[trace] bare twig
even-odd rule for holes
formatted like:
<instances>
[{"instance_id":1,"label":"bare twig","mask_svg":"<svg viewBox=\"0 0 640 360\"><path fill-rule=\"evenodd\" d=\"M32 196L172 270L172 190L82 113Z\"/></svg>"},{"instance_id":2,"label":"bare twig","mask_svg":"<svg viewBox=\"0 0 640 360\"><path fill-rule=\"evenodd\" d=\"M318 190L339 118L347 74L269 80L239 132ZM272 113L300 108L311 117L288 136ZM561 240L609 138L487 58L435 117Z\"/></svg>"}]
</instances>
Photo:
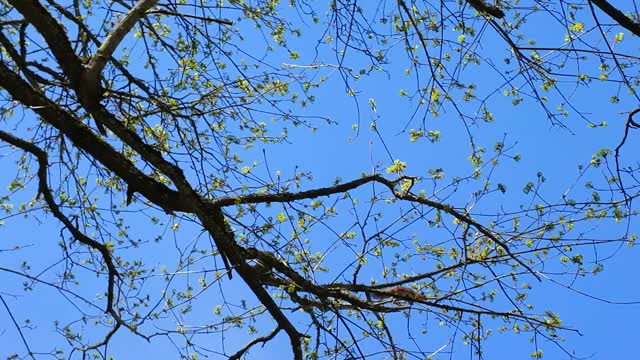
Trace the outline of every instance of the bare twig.
<instances>
[{"instance_id":1,"label":"bare twig","mask_svg":"<svg viewBox=\"0 0 640 360\"><path fill-rule=\"evenodd\" d=\"M1 294L0 295L0 300L5 308L15 327L18 332L20 337L28 352L29 357L35 360L35 357L24 335L11 310Z\"/></svg>"},{"instance_id":2,"label":"bare twig","mask_svg":"<svg viewBox=\"0 0 640 360\"><path fill-rule=\"evenodd\" d=\"M253 339L242 348L235 353L229 357L229 360L238 360L253 346L258 343L265 343L269 341L275 337L281 329L278 325L272 332L267 335L259 337Z\"/></svg>"},{"instance_id":3,"label":"bare twig","mask_svg":"<svg viewBox=\"0 0 640 360\"><path fill-rule=\"evenodd\" d=\"M162 9L154 9L147 12L149 14L158 14L171 16L175 16L183 18L189 18L203 21L204 22L209 22L216 23L221 25L230 26L234 25L233 21L225 19L219 19L210 17L206 17L188 14L183 13L179 13Z\"/></svg>"},{"instance_id":4,"label":"bare twig","mask_svg":"<svg viewBox=\"0 0 640 360\"><path fill-rule=\"evenodd\" d=\"M632 119L638 113L640 113L640 108L636 108L628 114L627 120L625 126L624 134L620 142L616 148L615 147L614 155L616 166L616 171L620 188L625 197L625 201L628 203L631 199L627 193L625 189L622 177L619 159L620 157L620 151L623 146L626 142L630 129L635 128L639 128L638 123Z\"/></svg>"}]
</instances>

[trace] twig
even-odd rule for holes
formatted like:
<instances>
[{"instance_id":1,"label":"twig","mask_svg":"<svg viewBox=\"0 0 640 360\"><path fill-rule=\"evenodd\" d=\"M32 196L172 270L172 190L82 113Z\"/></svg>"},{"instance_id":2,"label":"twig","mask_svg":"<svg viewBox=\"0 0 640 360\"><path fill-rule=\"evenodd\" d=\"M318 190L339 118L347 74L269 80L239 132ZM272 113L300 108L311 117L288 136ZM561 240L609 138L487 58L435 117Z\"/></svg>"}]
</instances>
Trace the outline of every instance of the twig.
<instances>
[{"instance_id":1,"label":"twig","mask_svg":"<svg viewBox=\"0 0 640 360\"><path fill-rule=\"evenodd\" d=\"M219 19L210 17L206 17L175 12L161 9L156 9L146 12L149 14L159 14L171 16L175 16L183 18L190 18L207 22L211 22L216 23L221 25L232 26L234 25L234 22L226 19Z\"/></svg>"},{"instance_id":2,"label":"twig","mask_svg":"<svg viewBox=\"0 0 640 360\"><path fill-rule=\"evenodd\" d=\"M7 311L12 321L18 332L20 337L28 352L28 354L31 358L35 360L35 359L34 355L29 346L19 325L14 317L12 312L5 301L2 295L0 293L0 300Z\"/></svg>"},{"instance_id":3,"label":"twig","mask_svg":"<svg viewBox=\"0 0 640 360\"><path fill-rule=\"evenodd\" d=\"M278 325L271 333L267 335L255 338L248 343L241 349L234 354L229 357L229 360L238 360L253 346L258 343L265 343L269 341L275 337L279 332L282 328Z\"/></svg>"}]
</instances>

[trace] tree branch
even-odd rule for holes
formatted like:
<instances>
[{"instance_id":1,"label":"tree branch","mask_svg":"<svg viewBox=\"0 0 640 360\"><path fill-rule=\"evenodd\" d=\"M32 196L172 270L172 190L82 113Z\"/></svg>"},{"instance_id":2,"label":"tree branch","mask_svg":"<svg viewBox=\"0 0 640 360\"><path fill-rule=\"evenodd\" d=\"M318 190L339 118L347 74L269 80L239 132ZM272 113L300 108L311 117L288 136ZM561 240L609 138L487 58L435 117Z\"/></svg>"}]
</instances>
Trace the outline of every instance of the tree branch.
<instances>
[{"instance_id":1,"label":"tree branch","mask_svg":"<svg viewBox=\"0 0 640 360\"><path fill-rule=\"evenodd\" d=\"M2 45L4 49L20 70L22 72L29 83L33 88L38 89L39 87L38 82L43 82L44 79L38 75L34 73L29 69L26 61L16 50L10 39L6 37L4 33L0 30L0 45Z\"/></svg>"},{"instance_id":2,"label":"tree branch","mask_svg":"<svg viewBox=\"0 0 640 360\"><path fill-rule=\"evenodd\" d=\"M237 204L280 202L288 202L297 200L314 198L324 196L328 196L352 190L364 184L372 182L377 182L386 186L393 194L398 199L418 203L440 210L475 228L481 233L503 248L508 255L522 266L539 280L541 280L538 274L520 259L511 252L508 246L483 226L471 218L457 211L451 206L413 195L409 193L401 193L394 188L400 182L406 180L413 180L413 178L408 176L403 176L394 180L389 180L378 174L374 174L339 185L295 193L263 194L255 194L243 195L232 197L224 197L212 200L212 203L218 206L227 206Z\"/></svg>"},{"instance_id":3,"label":"tree branch","mask_svg":"<svg viewBox=\"0 0 640 360\"><path fill-rule=\"evenodd\" d=\"M24 16L27 21L33 25L48 45L52 53L58 64L69 79L72 85L76 89L80 89L84 86L83 83L82 74L84 67L80 58L76 55L63 27L37 0L7 0L10 4Z\"/></svg>"},{"instance_id":4,"label":"tree branch","mask_svg":"<svg viewBox=\"0 0 640 360\"><path fill-rule=\"evenodd\" d=\"M155 9L147 12L150 14L159 14L163 15L174 16L182 18L189 18L203 21L204 22L211 22L216 23L221 25L232 26L234 25L233 21L225 19L220 19L209 17L200 16L187 14L183 13L179 13L162 9Z\"/></svg>"},{"instance_id":5,"label":"tree branch","mask_svg":"<svg viewBox=\"0 0 640 360\"><path fill-rule=\"evenodd\" d=\"M83 107L89 111L99 126L105 125L122 140L135 150L147 161L167 176L181 192L193 192L186 179L181 169L166 161L158 151L146 143L134 132L125 126L99 103L101 94L97 93L94 85L99 86L94 79L87 78L87 70L74 52L63 28L37 0L9 0L35 27L37 31L42 34L66 76L70 79L72 87L78 96ZM134 190L139 191L136 187Z\"/></svg>"},{"instance_id":6,"label":"tree branch","mask_svg":"<svg viewBox=\"0 0 640 360\"><path fill-rule=\"evenodd\" d=\"M71 139L76 146L92 155L95 159L99 161L152 202L158 205L166 212L183 211L188 212L192 209L186 208L183 200L176 191L141 172L133 163L123 155L115 150L75 117L47 98L41 93L36 91L17 74L10 70L4 63L0 61L0 86L16 100L30 108L47 122Z\"/></svg>"},{"instance_id":7,"label":"tree branch","mask_svg":"<svg viewBox=\"0 0 640 360\"><path fill-rule=\"evenodd\" d=\"M230 360L238 360L252 347L256 344L262 342L260 343L265 343L271 340L280 332L281 328L278 326L269 334L264 336L258 337L252 340L248 343L242 348L228 358Z\"/></svg>"},{"instance_id":8,"label":"tree branch","mask_svg":"<svg viewBox=\"0 0 640 360\"><path fill-rule=\"evenodd\" d=\"M195 213L212 236L217 247L223 258L228 257L235 269L274 318L290 337L295 359L302 359L302 346L300 338L305 335L300 334L282 312L252 272L252 268L248 265L234 240L234 236L226 227L223 214L219 207L212 206L198 195L189 185L180 169L164 160L159 152L141 141L137 135L120 123L104 109L99 109L98 113L108 119L107 126L116 129L116 135L122 134L123 140L130 139L130 146L166 174L177 184L180 194L141 173L130 161L93 133L87 127L57 105L33 89L16 74L0 61L0 85L21 103L32 108L36 113L71 139L75 145L89 153L142 194L167 212L181 211Z\"/></svg>"},{"instance_id":9,"label":"tree branch","mask_svg":"<svg viewBox=\"0 0 640 360\"><path fill-rule=\"evenodd\" d=\"M23 333L21 328L13 315L13 314L7 303L5 301L1 293L0 296L0 300L5 308L14 325L14 326L18 332L21 339L27 350L29 357L35 360L36 359Z\"/></svg>"},{"instance_id":10,"label":"tree branch","mask_svg":"<svg viewBox=\"0 0 640 360\"><path fill-rule=\"evenodd\" d=\"M206 228L212 236L216 245L220 252L225 254L235 269L252 291L273 317L280 327L285 330L290 340L295 360L302 360L303 358L301 338L306 336L299 332L264 288L260 280L260 275L254 271L254 268L247 263L244 249L237 244L234 239L234 235L226 224L222 210L202 201L196 210L196 214Z\"/></svg>"},{"instance_id":11,"label":"tree branch","mask_svg":"<svg viewBox=\"0 0 640 360\"><path fill-rule=\"evenodd\" d=\"M500 19L501 19L506 15L499 7L495 6L489 4L483 0L466 0L466 2L479 12L488 14Z\"/></svg>"},{"instance_id":12,"label":"tree branch","mask_svg":"<svg viewBox=\"0 0 640 360\"><path fill-rule=\"evenodd\" d=\"M63 214L55 200L49 188L47 171L48 167L48 156L46 152L35 145L31 143L0 130L0 139L29 153L35 156L39 165L37 172L39 181L38 186L38 193L42 195L49 209L53 214L65 227L72 235L79 242L99 252L104 261L108 271L107 298L107 304L105 312L109 314L115 319L116 323L124 326L136 334L147 339L147 337L138 332L135 328L123 321L118 314L114 305L115 299L115 280L120 277L119 273L116 269L110 249L105 245L87 236L81 231ZM111 337L118 327L114 327L107 336Z\"/></svg>"},{"instance_id":13,"label":"tree branch","mask_svg":"<svg viewBox=\"0 0 640 360\"><path fill-rule=\"evenodd\" d=\"M87 74L89 79L96 79L98 82L102 71L118 46L124 38L138 21L144 16L145 12L156 4L159 0L139 0L137 4L133 7L109 33L93 57L87 69Z\"/></svg>"},{"instance_id":14,"label":"tree branch","mask_svg":"<svg viewBox=\"0 0 640 360\"><path fill-rule=\"evenodd\" d=\"M629 130L638 128L638 124L633 118L636 114L640 113L640 108L636 108L628 114L627 119L625 126L624 134L620 142L615 149L614 153L614 157L616 165L616 173L618 178L618 182L621 190L625 197L625 202L629 202L633 198L628 195L624 185L622 177L620 164L619 160L620 156L620 151L626 142L627 138L629 134Z\"/></svg>"},{"instance_id":15,"label":"tree branch","mask_svg":"<svg viewBox=\"0 0 640 360\"><path fill-rule=\"evenodd\" d=\"M294 193L258 194L252 194L226 197L222 197L212 200L212 204L216 206L227 206L239 204L253 204L275 202L287 202L305 199L310 199L324 196L328 196L349 191L371 182L389 183L393 186L400 181L411 178L407 176L404 176L392 181L385 178L378 174L374 174L344 183L332 186Z\"/></svg>"},{"instance_id":16,"label":"tree branch","mask_svg":"<svg viewBox=\"0 0 640 360\"><path fill-rule=\"evenodd\" d=\"M100 78L92 78L87 76L88 74L82 60L77 56L65 31L61 24L36 0L8 0L25 18L28 22L32 24L44 39L61 69L69 80L72 88L76 94L79 101L85 109L91 110L95 108L100 102L102 90L101 89ZM106 135L106 131L98 119L96 123L98 129L101 134Z\"/></svg>"},{"instance_id":17,"label":"tree branch","mask_svg":"<svg viewBox=\"0 0 640 360\"><path fill-rule=\"evenodd\" d=\"M604 12L608 15L620 25L626 29L630 31L637 36L640 36L640 25L627 16L618 9L605 0L588 0L594 4Z\"/></svg>"}]
</instances>

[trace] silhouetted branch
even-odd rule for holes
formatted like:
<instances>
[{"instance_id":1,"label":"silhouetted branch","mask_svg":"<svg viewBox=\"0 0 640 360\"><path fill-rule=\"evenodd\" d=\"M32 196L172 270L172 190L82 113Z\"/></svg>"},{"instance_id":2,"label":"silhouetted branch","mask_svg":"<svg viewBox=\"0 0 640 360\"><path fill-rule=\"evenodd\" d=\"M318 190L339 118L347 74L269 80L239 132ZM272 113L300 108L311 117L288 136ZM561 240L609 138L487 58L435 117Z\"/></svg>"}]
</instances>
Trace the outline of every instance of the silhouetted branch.
<instances>
[{"instance_id":1,"label":"silhouetted branch","mask_svg":"<svg viewBox=\"0 0 640 360\"><path fill-rule=\"evenodd\" d=\"M87 69L88 78L99 81L99 74L100 74L118 46L124 38L131 30L136 23L144 16L145 12L156 4L159 0L139 0L136 4L109 33L93 57Z\"/></svg>"},{"instance_id":2,"label":"silhouetted branch","mask_svg":"<svg viewBox=\"0 0 640 360\"><path fill-rule=\"evenodd\" d=\"M253 346L258 343L265 343L269 341L275 337L281 329L278 325L270 334L264 336L258 337L252 340L248 343L241 349L229 357L229 360L238 360Z\"/></svg>"},{"instance_id":3,"label":"silhouetted branch","mask_svg":"<svg viewBox=\"0 0 640 360\"><path fill-rule=\"evenodd\" d=\"M488 4L483 0L465 0L469 4L479 12L488 14L500 19L504 17L505 13L501 9L496 6Z\"/></svg>"},{"instance_id":4,"label":"silhouetted branch","mask_svg":"<svg viewBox=\"0 0 640 360\"><path fill-rule=\"evenodd\" d=\"M605 0L588 0L594 4L619 24L623 27L630 31L637 36L640 36L640 24L636 23L632 19L628 17L618 9Z\"/></svg>"}]
</instances>

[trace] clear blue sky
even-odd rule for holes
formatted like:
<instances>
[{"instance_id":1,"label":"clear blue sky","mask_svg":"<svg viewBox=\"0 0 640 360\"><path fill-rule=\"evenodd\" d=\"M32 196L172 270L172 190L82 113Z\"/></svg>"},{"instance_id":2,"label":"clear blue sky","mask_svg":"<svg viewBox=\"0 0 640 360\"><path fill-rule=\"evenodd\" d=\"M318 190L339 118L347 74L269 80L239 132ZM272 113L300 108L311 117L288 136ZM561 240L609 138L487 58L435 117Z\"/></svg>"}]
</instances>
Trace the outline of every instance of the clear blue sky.
<instances>
[{"instance_id":1,"label":"clear blue sky","mask_svg":"<svg viewBox=\"0 0 640 360\"><path fill-rule=\"evenodd\" d=\"M338 176L346 181L375 171L384 172L394 158L407 162L407 175L427 176L426 169L443 168L448 182L455 177L469 175L474 169L467 159L470 152L469 141L464 124L450 107L445 106L439 117L413 117L415 104L400 96L400 90L415 91L415 74L404 76L407 58L399 44L388 55L389 61L384 70L350 84L357 93L355 99L347 94L344 83L333 66L319 70L329 80L314 93L317 101L301 112L311 115L329 116L337 125L318 124L318 131L288 126L290 143L255 148L244 153L245 164L258 163L255 174L267 176L266 160L272 177L277 169L286 177L293 174L295 167L313 173L313 180L304 184L304 189L330 185ZM523 154L520 162L506 160L491 176L492 184L504 183L509 191L505 194L496 193L484 199L474 210L482 213L517 208L532 198L519 190L541 171L547 180L541 192L549 201L557 201L571 188L572 197L581 198L592 192L583 185L589 179L602 184L598 169L579 179L578 164L586 165L600 148L614 148L621 139L625 117L622 113L638 105L623 96L620 104L612 105L609 100L617 85L595 81L572 94L571 103L583 111L584 118L572 111L564 120L565 128L552 124L538 105L529 98L516 107L511 105L512 98L504 97L500 86L503 82L487 64L490 59L501 70L517 68L499 62L508 55L508 49L491 28L486 28L478 49L488 57L483 64L460 69L460 77L477 85L479 98L498 90L489 100L496 122L468 124L477 144L491 152L494 143L504 139L512 154ZM549 309L559 314L565 325L578 329L583 336L567 333L566 348L577 355L597 359L629 358L635 354L636 326L640 321L640 304L614 305L586 297L548 281L540 284L531 279L534 288L528 299L540 312ZM60 226L51 216L38 212L25 219L20 216L6 217L0 231L0 268L20 269L23 258L29 261L29 274L49 273L51 278L63 271L66 263L58 263ZM80 317L69 296L39 283L33 291L22 292L22 278L0 270L0 291L19 324L30 318L33 328L24 330L34 351L46 351L63 341L54 331L53 323L57 318L64 324ZM142 259L149 264L152 276L144 290L156 296L162 291L162 266L176 269L176 249L188 249L191 243L208 241L199 228L185 221L169 220L166 227L153 227L142 214L130 214L129 232L133 237L150 241L139 249L120 250L130 259ZM638 248L620 248L617 244L583 251L587 270L603 258L604 272L598 275L575 279L573 289L613 302L640 302ZM109 350L118 360L146 356L160 359L176 357L171 344L165 337L154 338L150 344L122 329L114 338ZM302 26L303 36L290 42L289 46L301 54L294 60L280 54L264 54L276 68L284 63L302 66L313 63L335 64L336 60L326 49L314 53L321 27ZM512 358L527 359L533 350L526 335L517 336L495 333L483 345L486 359ZM0 307L0 358L4 359L14 352L24 353L24 349L5 307ZM198 308L188 315L173 314L174 318L160 323L164 326L175 326L179 319L194 325L203 317L213 316L214 304L221 302L216 286L201 296ZM227 353L232 353L250 339L237 330L224 337L217 334L199 339L202 347L219 350L223 342ZM288 341L281 333L273 344L252 351L248 359L288 358ZM564 36L556 28L531 21L525 31L535 31L539 46L556 46ZM85 273L78 278L80 285L72 289L90 298L103 291L105 282ZM0 175L0 189L6 189L13 179L15 154L4 146L1 151L3 171ZM424 139L411 144L407 129L440 130L443 139L433 144ZM248 32L241 47L256 57L263 56L261 39L241 24L242 31ZM420 338L422 348L435 350L446 344L448 332L430 328L434 336ZM446 201L456 206L464 206L481 184L472 184L452 194ZM603 222L592 234L600 238L619 237L625 226ZM466 358L470 350L456 342L452 357L448 345L433 359ZM234 277L234 283L224 283L223 292L231 298L240 298L245 295L246 288ZM629 165L637 161L637 140L633 137L627 142L624 162ZM329 252L328 262L338 266L353 260L349 253ZM546 359L563 358L564 354L554 345L540 342ZM346 207L332 229L340 233L352 222ZM36 193L34 181L13 202L27 201ZM74 328L88 336L96 336L90 321L86 324L74 323ZM346 57L353 68L364 66L365 60L349 52ZM425 272L424 263L412 262L405 269L410 273ZM405 340L407 325L398 315L398 338ZM334 242L328 229L319 229L312 236ZM479 111L478 103L460 104L464 112L470 114ZM627 34L629 52L637 50L638 40ZM257 323L262 335L273 327L267 320ZM426 228L421 236L437 238L442 232ZM194 282L198 275L177 277L176 283ZM588 129L588 122L597 123L607 121L608 127ZM597 73L597 65L590 61L584 65L591 73ZM142 52L139 43L132 39L126 45ZM560 98L551 94L549 104L554 109ZM571 94L572 81L559 86ZM189 269L195 271L206 266L203 260ZM175 232L167 228L179 221L181 230ZM411 324L411 331L419 330L421 319ZM558 280L568 285L573 279L561 276ZM376 113L371 109L368 99L375 99ZM637 232L637 224L632 220L630 233ZM281 210L275 207L266 214L273 216ZM155 236L162 236L162 242L153 242ZM326 243L316 249L331 249ZM21 246L19 251L7 251L15 246ZM280 124L275 124L272 131L277 132ZM26 121L38 121L31 116Z\"/></svg>"}]
</instances>

